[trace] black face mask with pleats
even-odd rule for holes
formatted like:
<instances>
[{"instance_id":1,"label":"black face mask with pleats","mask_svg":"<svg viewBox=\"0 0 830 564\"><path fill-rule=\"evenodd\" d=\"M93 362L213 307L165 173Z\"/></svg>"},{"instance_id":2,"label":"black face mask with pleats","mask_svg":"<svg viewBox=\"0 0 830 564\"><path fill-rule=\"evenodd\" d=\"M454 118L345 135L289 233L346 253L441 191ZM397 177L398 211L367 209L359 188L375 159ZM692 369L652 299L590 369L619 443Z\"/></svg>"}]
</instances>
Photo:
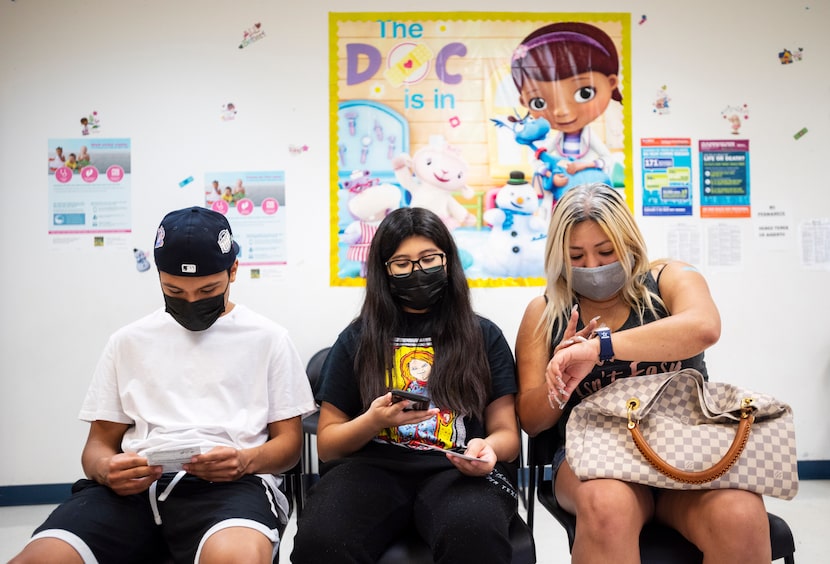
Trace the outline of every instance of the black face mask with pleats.
<instances>
[{"instance_id":1,"label":"black face mask with pleats","mask_svg":"<svg viewBox=\"0 0 830 564\"><path fill-rule=\"evenodd\" d=\"M165 310L183 327L191 331L203 331L212 326L225 310L225 291L215 296L191 302L183 299L164 294Z\"/></svg>"},{"instance_id":2,"label":"black face mask with pleats","mask_svg":"<svg viewBox=\"0 0 830 564\"><path fill-rule=\"evenodd\" d=\"M390 291L403 305L415 310L423 310L427 309L439 301L444 295L448 282L446 269L442 266L434 269L423 270L419 269L414 270L409 276L401 277L389 276Z\"/></svg>"}]
</instances>

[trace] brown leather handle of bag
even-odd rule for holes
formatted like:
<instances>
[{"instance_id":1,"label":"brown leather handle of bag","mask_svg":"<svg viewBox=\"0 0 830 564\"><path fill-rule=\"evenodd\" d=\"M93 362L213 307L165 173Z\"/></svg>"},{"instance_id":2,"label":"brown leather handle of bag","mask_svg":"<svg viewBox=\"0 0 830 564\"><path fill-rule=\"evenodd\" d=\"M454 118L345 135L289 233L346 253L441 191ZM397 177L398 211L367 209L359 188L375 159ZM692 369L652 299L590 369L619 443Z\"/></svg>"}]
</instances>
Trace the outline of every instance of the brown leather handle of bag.
<instances>
[{"instance_id":1,"label":"brown leather handle of bag","mask_svg":"<svg viewBox=\"0 0 830 564\"><path fill-rule=\"evenodd\" d=\"M664 460L648 445L639 428L639 421L635 421L629 416L628 426L633 440L638 449L650 464L659 472L681 483L696 484L708 483L724 475L734 464L738 460L746 445L754 418L754 413L746 399L741 412L741 417L735 438L732 444L720 461L707 470L697 471L685 471L677 468Z\"/></svg>"}]
</instances>

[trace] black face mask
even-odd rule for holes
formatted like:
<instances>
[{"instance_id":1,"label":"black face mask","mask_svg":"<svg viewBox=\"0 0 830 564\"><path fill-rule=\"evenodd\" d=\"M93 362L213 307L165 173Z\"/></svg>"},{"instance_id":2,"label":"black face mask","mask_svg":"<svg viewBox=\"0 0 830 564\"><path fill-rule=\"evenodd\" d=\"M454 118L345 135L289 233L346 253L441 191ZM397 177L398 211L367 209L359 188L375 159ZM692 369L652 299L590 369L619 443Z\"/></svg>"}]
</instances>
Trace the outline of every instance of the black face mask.
<instances>
[{"instance_id":1,"label":"black face mask","mask_svg":"<svg viewBox=\"0 0 830 564\"><path fill-rule=\"evenodd\" d=\"M415 310L424 310L438 302L444 294L448 283L447 273L444 267L434 269L436 271L415 270L407 277L400 277L388 276L391 293L404 305Z\"/></svg>"},{"instance_id":2,"label":"black face mask","mask_svg":"<svg viewBox=\"0 0 830 564\"><path fill-rule=\"evenodd\" d=\"M165 310L182 326L191 331L203 331L212 326L225 310L225 291L219 295L192 302L164 294Z\"/></svg>"}]
</instances>

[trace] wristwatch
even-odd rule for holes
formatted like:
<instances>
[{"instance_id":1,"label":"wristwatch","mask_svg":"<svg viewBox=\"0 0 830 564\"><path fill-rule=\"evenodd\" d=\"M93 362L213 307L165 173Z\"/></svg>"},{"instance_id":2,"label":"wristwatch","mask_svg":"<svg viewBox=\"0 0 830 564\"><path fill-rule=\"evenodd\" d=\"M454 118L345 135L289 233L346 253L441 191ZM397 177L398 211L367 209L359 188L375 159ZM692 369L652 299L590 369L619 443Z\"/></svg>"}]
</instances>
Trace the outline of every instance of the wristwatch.
<instances>
[{"instance_id":1,"label":"wristwatch","mask_svg":"<svg viewBox=\"0 0 830 564\"><path fill-rule=\"evenodd\" d=\"M611 338L611 330L606 327L602 327L595 330L596 333L600 341L600 347L599 360L602 362L614 359L614 353Z\"/></svg>"}]
</instances>

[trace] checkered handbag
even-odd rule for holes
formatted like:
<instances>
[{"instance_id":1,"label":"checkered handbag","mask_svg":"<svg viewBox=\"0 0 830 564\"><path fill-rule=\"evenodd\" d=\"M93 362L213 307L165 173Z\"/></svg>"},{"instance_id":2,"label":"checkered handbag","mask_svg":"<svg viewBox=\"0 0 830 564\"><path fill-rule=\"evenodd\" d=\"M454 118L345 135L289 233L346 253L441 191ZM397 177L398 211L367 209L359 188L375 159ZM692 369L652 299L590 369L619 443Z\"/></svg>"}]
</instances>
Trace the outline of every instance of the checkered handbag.
<instances>
[{"instance_id":1,"label":"checkered handbag","mask_svg":"<svg viewBox=\"0 0 830 564\"><path fill-rule=\"evenodd\" d=\"M697 489L736 488L785 499L792 499L798 491L797 459L793 416L791 407L768 395L749 391L727 383L705 381L700 373L692 369L620 379L584 399L574 407L566 426L566 459L580 480L610 478L668 489Z\"/></svg>"}]
</instances>

